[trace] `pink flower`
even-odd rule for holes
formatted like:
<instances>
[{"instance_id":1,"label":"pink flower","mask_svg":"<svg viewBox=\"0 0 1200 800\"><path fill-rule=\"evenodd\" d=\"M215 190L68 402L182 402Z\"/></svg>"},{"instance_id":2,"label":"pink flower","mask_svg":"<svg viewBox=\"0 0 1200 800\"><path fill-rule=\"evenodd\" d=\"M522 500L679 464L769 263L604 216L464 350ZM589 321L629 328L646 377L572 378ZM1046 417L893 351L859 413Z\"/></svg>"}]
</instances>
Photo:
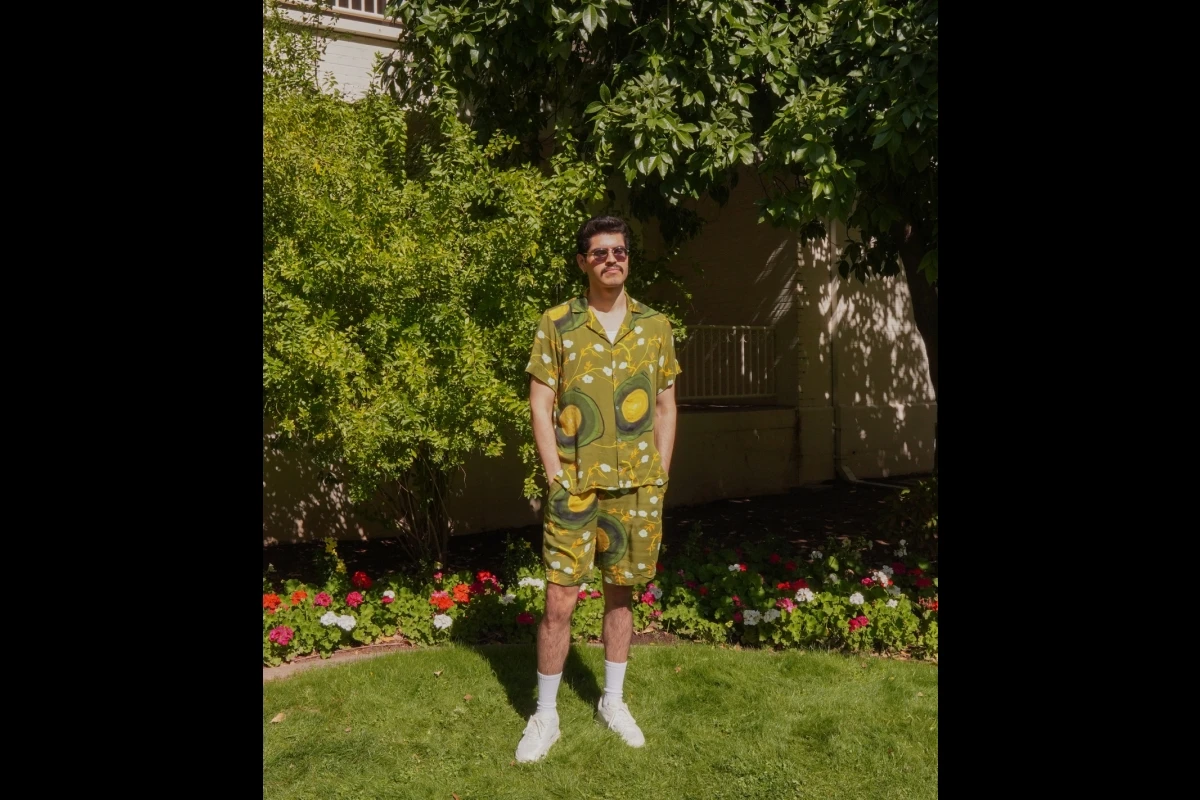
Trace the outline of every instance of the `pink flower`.
<instances>
[{"instance_id":1,"label":"pink flower","mask_svg":"<svg viewBox=\"0 0 1200 800\"><path fill-rule=\"evenodd\" d=\"M662 614L662 610L655 609L655 610L651 612L651 617L655 618L659 618Z\"/></svg>"},{"instance_id":2,"label":"pink flower","mask_svg":"<svg viewBox=\"0 0 1200 800\"><path fill-rule=\"evenodd\" d=\"M314 599L314 605L319 606L326 607L331 605L331 596L325 592L318 593Z\"/></svg>"},{"instance_id":3,"label":"pink flower","mask_svg":"<svg viewBox=\"0 0 1200 800\"><path fill-rule=\"evenodd\" d=\"M733 595L732 600L733 603L736 608L742 608L742 602L737 595Z\"/></svg>"},{"instance_id":4,"label":"pink flower","mask_svg":"<svg viewBox=\"0 0 1200 800\"><path fill-rule=\"evenodd\" d=\"M382 597L380 602L383 604L389 604L393 602L393 598L386 595Z\"/></svg>"},{"instance_id":5,"label":"pink flower","mask_svg":"<svg viewBox=\"0 0 1200 800\"><path fill-rule=\"evenodd\" d=\"M769 562L774 565L779 564L782 559L780 555L776 553L772 553L769 557Z\"/></svg>"},{"instance_id":6,"label":"pink flower","mask_svg":"<svg viewBox=\"0 0 1200 800\"><path fill-rule=\"evenodd\" d=\"M443 575L444 574L440 571L433 573L433 579L440 582L442 579Z\"/></svg>"},{"instance_id":7,"label":"pink flower","mask_svg":"<svg viewBox=\"0 0 1200 800\"><path fill-rule=\"evenodd\" d=\"M357 591L352 591L347 595L346 602L352 607L357 607L362 604L364 599L362 594Z\"/></svg>"},{"instance_id":8,"label":"pink flower","mask_svg":"<svg viewBox=\"0 0 1200 800\"><path fill-rule=\"evenodd\" d=\"M578 600L585 600L590 596L586 590L581 590L578 594Z\"/></svg>"},{"instance_id":9,"label":"pink flower","mask_svg":"<svg viewBox=\"0 0 1200 800\"><path fill-rule=\"evenodd\" d=\"M516 617L516 622L521 625L529 625L534 623L534 616L529 612L522 612Z\"/></svg>"},{"instance_id":10,"label":"pink flower","mask_svg":"<svg viewBox=\"0 0 1200 800\"><path fill-rule=\"evenodd\" d=\"M861 615L848 621L851 632L869 625L869 619L865 616Z\"/></svg>"},{"instance_id":11,"label":"pink flower","mask_svg":"<svg viewBox=\"0 0 1200 800\"><path fill-rule=\"evenodd\" d=\"M270 631L269 638L271 642L279 644L286 647L294 636L294 631L290 628L286 626L279 626L274 628Z\"/></svg>"},{"instance_id":12,"label":"pink flower","mask_svg":"<svg viewBox=\"0 0 1200 800\"><path fill-rule=\"evenodd\" d=\"M741 611L738 611L733 614L733 621L740 623L743 621L743 615Z\"/></svg>"},{"instance_id":13,"label":"pink flower","mask_svg":"<svg viewBox=\"0 0 1200 800\"><path fill-rule=\"evenodd\" d=\"M871 586L873 582L870 577L863 577L860 582L864 586Z\"/></svg>"},{"instance_id":14,"label":"pink flower","mask_svg":"<svg viewBox=\"0 0 1200 800\"><path fill-rule=\"evenodd\" d=\"M687 588L694 590L698 588L699 584L695 581L688 580L686 583Z\"/></svg>"},{"instance_id":15,"label":"pink flower","mask_svg":"<svg viewBox=\"0 0 1200 800\"><path fill-rule=\"evenodd\" d=\"M678 576L682 578L683 577L685 577L685 572L682 568L677 571Z\"/></svg>"},{"instance_id":16,"label":"pink flower","mask_svg":"<svg viewBox=\"0 0 1200 800\"><path fill-rule=\"evenodd\" d=\"M646 604L653 605L655 601L654 593L647 591L641 595L641 601Z\"/></svg>"},{"instance_id":17,"label":"pink flower","mask_svg":"<svg viewBox=\"0 0 1200 800\"><path fill-rule=\"evenodd\" d=\"M595 599L596 598L600 598L603 594L598 590L592 590L590 593L591 598Z\"/></svg>"},{"instance_id":18,"label":"pink flower","mask_svg":"<svg viewBox=\"0 0 1200 800\"><path fill-rule=\"evenodd\" d=\"M795 606L794 602L789 598L781 598L776 601L776 607L791 612L794 610Z\"/></svg>"}]
</instances>

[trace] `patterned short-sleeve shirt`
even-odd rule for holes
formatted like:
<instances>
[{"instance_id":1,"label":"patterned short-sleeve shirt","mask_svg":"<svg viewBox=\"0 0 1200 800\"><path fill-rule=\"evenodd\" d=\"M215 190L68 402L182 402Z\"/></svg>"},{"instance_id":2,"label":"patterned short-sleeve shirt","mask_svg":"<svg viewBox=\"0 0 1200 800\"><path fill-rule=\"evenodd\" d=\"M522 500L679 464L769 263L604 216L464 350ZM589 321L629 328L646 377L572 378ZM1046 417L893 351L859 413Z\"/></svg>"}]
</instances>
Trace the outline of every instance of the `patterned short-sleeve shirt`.
<instances>
[{"instance_id":1,"label":"patterned short-sleeve shirt","mask_svg":"<svg viewBox=\"0 0 1200 800\"><path fill-rule=\"evenodd\" d=\"M549 309L540 319L526 371L556 391L554 422L558 451L564 470L556 479L575 495L597 488L607 490L665 484L668 478L654 443L653 430L657 395L673 385L680 372L670 323L665 315L627 296L627 312L613 343L583 296Z\"/></svg>"}]
</instances>

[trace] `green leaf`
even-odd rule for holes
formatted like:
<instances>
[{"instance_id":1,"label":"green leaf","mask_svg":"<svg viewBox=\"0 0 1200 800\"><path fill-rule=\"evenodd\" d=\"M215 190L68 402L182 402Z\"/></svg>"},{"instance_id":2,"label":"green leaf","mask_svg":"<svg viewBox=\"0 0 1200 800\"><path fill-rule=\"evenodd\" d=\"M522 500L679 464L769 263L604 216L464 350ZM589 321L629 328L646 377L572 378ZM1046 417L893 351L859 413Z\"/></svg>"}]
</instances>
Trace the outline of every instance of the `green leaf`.
<instances>
[{"instance_id":1,"label":"green leaf","mask_svg":"<svg viewBox=\"0 0 1200 800\"><path fill-rule=\"evenodd\" d=\"M585 114L594 114L605 108L603 103L599 101L595 101L587 106L585 109Z\"/></svg>"},{"instance_id":2,"label":"green leaf","mask_svg":"<svg viewBox=\"0 0 1200 800\"><path fill-rule=\"evenodd\" d=\"M872 145L872 150L878 149L888 142L891 137L891 133L890 129L885 129L876 136Z\"/></svg>"},{"instance_id":3,"label":"green leaf","mask_svg":"<svg viewBox=\"0 0 1200 800\"><path fill-rule=\"evenodd\" d=\"M872 21L872 25L876 35L881 37L886 35L891 29L891 19L885 16L877 14Z\"/></svg>"},{"instance_id":4,"label":"green leaf","mask_svg":"<svg viewBox=\"0 0 1200 800\"><path fill-rule=\"evenodd\" d=\"M606 84L602 84L599 91L601 98L605 104L609 103L611 99L611 93L608 86Z\"/></svg>"},{"instance_id":5,"label":"green leaf","mask_svg":"<svg viewBox=\"0 0 1200 800\"><path fill-rule=\"evenodd\" d=\"M594 6L589 5L584 9L582 20L585 28L590 35L598 24L598 14Z\"/></svg>"}]
</instances>

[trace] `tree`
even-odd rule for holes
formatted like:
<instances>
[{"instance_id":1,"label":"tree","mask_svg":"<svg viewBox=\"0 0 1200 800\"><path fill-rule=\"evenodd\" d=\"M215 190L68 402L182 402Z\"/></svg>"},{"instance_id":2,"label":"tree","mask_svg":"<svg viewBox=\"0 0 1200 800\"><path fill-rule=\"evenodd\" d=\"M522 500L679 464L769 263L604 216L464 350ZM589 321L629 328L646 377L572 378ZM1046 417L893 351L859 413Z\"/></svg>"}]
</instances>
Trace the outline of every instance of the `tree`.
<instances>
[{"instance_id":1,"label":"tree","mask_svg":"<svg viewBox=\"0 0 1200 800\"><path fill-rule=\"evenodd\" d=\"M263 367L264 415L285 442L306 448L347 484L352 500L382 504L413 554L444 559L450 534L445 504L450 476L473 450L496 456L512 426L529 443L525 366L539 314L569 293L574 234L604 186L596 167L579 161L565 142L546 170L498 163L515 142L499 135L481 147L451 109L433 103L427 113L403 112L388 97L375 93L353 104L317 86L315 78L321 39L311 26L291 26L273 12L264 19L263 194Z\"/></svg>"},{"instance_id":2,"label":"tree","mask_svg":"<svg viewBox=\"0 0 1200 800\"><path fill-rule=\"evenodd\" d=\"M389 9L404 25L398 53L382 67L386 84L404 104L430 95L454 99L483 139L501 131L522 141L521 158L536 163L551 140L566 132L587 141L581 153L628 182L634 214L658 217L668 243L696 233L698 221L682 201L709 193L719 200L726 194L739 164L755 166L766 190L760 219L797 230L806 241L825 234L825 220L842 220L853 234L839 267L844 277L906 272L916 321L926 343L935 393L937 388L938 170L938 0L830 0L824 3L775 0L485 0L453 5L440 0L396 0Z\"/></svg>"}]
</instances>

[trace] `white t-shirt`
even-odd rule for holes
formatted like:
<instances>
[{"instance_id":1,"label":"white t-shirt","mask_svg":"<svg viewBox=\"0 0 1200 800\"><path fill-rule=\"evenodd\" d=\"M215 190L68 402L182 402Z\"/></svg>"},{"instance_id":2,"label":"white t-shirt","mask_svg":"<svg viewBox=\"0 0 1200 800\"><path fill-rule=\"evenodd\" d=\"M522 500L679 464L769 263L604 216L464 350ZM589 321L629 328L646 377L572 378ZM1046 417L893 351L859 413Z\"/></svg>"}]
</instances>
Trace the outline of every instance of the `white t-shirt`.
<instances>
[{"instance_id":1,"label":"white t-shirt","mask_svg":"<svg viewBox=\"0 0 1200 800\"><path fill-rule=\"evenodd\" d=\"M619 326L618 328L609 330L610 329L606 329L606 333L611 343L615 344L615 340L620 328Z\"/></svg>"}]
</instances>

